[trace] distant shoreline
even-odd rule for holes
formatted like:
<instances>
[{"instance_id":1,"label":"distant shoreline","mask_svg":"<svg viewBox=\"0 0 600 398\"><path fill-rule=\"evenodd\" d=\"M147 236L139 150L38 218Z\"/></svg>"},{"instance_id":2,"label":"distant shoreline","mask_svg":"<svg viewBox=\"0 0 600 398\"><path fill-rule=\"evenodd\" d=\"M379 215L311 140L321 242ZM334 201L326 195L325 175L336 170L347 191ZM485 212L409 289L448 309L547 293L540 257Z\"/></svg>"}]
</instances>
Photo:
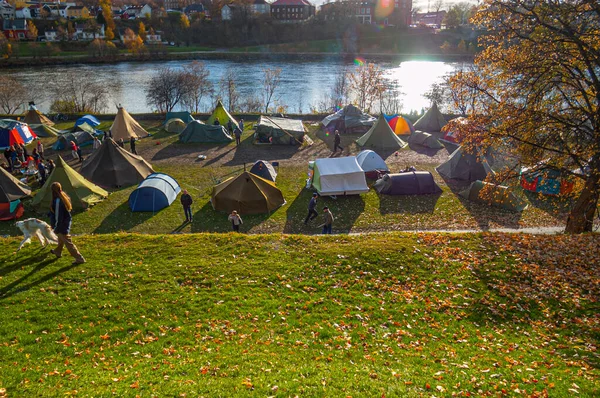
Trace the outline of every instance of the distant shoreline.
<instances>
[{"instance_id":1,"label":"distant shoreline","mask_svg":"<svg viewBox=\"0 0 600 398\"><path fill-rule=\"evenodd\" d=\"M112 58L100 58L87 55L65 55L46 58L35 58L29 57L13 58L0 61L0 69L6 69L18 67L31 67L61 65L90 64L115 64L127 62L146 62L182 60L195 60L228 59L238 60L251 59L287 59L311 61L316 61L335 58L347 61L352 61L358 57L375 61L399 62L411 60L419 60L449 62L473 62L474 55L456 54L382 53L348 53L326 52L272 52L258 51L254 52L238 51L193 51L185 52L161 54L147 54L139 56L130 54L121 54Z\"/></svg>"}]
</instances>

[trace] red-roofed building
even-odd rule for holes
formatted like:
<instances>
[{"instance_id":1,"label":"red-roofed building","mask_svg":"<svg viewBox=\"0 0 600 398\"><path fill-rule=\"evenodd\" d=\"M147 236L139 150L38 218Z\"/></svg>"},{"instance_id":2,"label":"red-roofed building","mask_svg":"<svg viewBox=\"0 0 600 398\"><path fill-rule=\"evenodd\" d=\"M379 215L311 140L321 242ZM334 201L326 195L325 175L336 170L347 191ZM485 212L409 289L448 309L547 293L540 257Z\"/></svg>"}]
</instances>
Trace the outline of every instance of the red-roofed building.
<instances>
[{"instance_id":1,"label":"red-roofed building","mask_svg":"<svg viewBox=\"0 0 600 398\"><path fill-rule=\"evenodd\" d=\"M291 22L298 22L306 20L315 15L315 7L308 0L278 0L270 5L272 19L273 18L280 21Z\"/></svg>"}]
</instances>

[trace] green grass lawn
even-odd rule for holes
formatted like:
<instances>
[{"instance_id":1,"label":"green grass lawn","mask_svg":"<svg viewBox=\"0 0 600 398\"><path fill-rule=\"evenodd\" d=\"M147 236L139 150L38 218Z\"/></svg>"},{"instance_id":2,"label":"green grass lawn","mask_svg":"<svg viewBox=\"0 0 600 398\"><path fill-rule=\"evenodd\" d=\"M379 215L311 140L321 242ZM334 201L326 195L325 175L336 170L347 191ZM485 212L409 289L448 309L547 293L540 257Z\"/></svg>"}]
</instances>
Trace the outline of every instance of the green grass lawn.
<instances>
[{"instance_id":1,"label":"green grass lawn","mask_svg":"<svg viewBox=\"0 0 600 398\"><path fill-rule=\"evenodd\" d=\"M479 396L596 397L600 395L598 366L600 246L597 235L576 236L392 234L379 235L315 237L308 236L211 234L156 236L122 234L76 237L75 241L89 263L72 267L70 257L57 260L35 241L15 256L19 238L3 239L0 243L0 395L9 397L78 396L343 396L404 397Z\"/></svg>"}]
</instances>

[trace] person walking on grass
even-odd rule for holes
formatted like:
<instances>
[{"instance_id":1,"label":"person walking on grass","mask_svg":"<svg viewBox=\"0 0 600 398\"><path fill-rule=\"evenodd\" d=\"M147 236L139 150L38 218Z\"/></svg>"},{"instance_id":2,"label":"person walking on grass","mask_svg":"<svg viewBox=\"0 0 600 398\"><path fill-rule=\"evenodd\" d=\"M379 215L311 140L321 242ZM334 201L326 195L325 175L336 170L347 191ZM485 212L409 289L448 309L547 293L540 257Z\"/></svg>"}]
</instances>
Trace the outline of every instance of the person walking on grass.
<instances>
[{"instance_id":1,"label":"person walking on grass","mask_svg":"<svg viewBox=\"0 0 600 398\"><path fill-rule=\"evenodd\" d=\"M136 146L136 138L132 136L130 139L130 145L131 153L137 155Z\"/></svg>"},{"instance_id":2,"label":"person walking on grass","mask_svg":"<svg viewBox=\"0 0 600 398\"><path fill-rule=\"evenodd\" d=\"M189 195L188 191L184 189L181 197L180 200L183 207L186 220L185 222L191 222L193 221L191 208L193 201L191 195Z\"/></svg>"},{"instance_id":3,"label":"person walking on grass","mask_svg":"<svg viewBox=\"0 0 600 398\"><path fill-rule=\"evenodd\" d=\"M316 210L318 194L317 193L313 193L312 197L309 202L308 207L308 214L305 219L304 224L306 225L310 221L313 219L318 217L318 213Z\"/></svg>"},{"instance_id":4,"label":"person walking on grass","mask_svg":"<svg viewBox=\"0 0 600 398\"><path fill-rule=\"evenodd\" d=\"M242 131L241 131L239 127L235 127L234 132L236 142L236 146L239 146L241 142Z\"/></svg>"},{"instance_id":5,"label":"person walking on grass","mask_svg":"<svg viewBox=\"0 0 600 398\"><path fill-rule=\"evenodd\" d=\"M79 162L82 163L83 163L83 159L84 161L82 154L82 150L80 146L77 146L77 155L79 159Z\"/></svg>"},{"instance_id":6,"label":"person walking on grass","mask_svg":"<svg viewBox=\"0 0 600 398\"><path fill-rule=\"evenodd\" d=\"M322 234L331 234L332 232L332 224L334 220L334 218L328 207L327 206L323 208L324 216L324 223L319 227L323 227Z\"/></svg>"},{"instance_id":7,"label":"person walking on grass","mask_svg":"<svg viewBox=\"0 0 600 398\"><path fill-rule=\"evenodd\" d=\"M58 246L50 252L58 258L62 258L62 250L65 245L74 260L73 265L82 264L86 262L85 260L71 240L70 231L72 219L71 213L72 209L72 204L68 195L63 191L60 182L54 182L51 186L52 195L51 216L51 221L52 227L58 238Z\"/></svg>"},{"instance_id":8,"label":"person walking on grass","mask_svg":"<svg viewBox=\"0 0 600 398\"><path fill-rule=\"evenodd\" d=\"M334 141L334 147L333 152L335 153L337 152L337 148L339 148L341 153L343 150L343 146L342 148L340 144L341 142L341 137L338 130L335 130Z\"/></svg>"},{"instance_id":9,"label":"person walking on grass","mask_svg":"<svg viewBox=\"0 0 600 398\"><path fill-rule=\"evenodd\" d=\"M231 120L229 120L227 124L227 129L230 135L233 133L234 129L233 124Z\"/></svg>"},{"instance_id":10,"label":"person walking on grass","mask_svg":"<svg viewBox=\"0 0 600 398\"><path fill-rule=\"evenodd\" d=\"M238 122L239 128L242 132L243 134L244 128L244 120L242 119L240 119L239 124Z\"/></svg>"},{"instance_id":11,"label":"person walking on grass","mask_svg":"<svg viewBox=\"0 0 600 398\"><path fill-rule=\"evenodd\" d=\"M233 210L231 214L228 216L228 220L232 223L232 228L234 232L239 232L240 228L240 225L243 224L243 221L239 214L238 214L236 210Z\"/></svg>"}]
</instances>

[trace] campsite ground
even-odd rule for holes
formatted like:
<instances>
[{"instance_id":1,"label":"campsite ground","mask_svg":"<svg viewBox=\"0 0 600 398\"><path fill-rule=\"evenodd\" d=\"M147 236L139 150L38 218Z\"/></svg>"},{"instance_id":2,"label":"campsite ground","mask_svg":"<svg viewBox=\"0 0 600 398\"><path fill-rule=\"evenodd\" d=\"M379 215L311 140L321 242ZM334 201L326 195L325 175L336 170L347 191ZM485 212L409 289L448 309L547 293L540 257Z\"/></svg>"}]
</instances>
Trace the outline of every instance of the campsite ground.
<instances>
[{"instance_id":1,"label":"campsite ground","mask_svg":"<svg viewBox=\"0 0 600 398\"><path fill-rule=\"evenodd\" d=\"M0 397L88 396L337 396L402 397L461 396L598 397L600 393L600 359L598 355L600 248L597 235L567 236L535 236L516 234L411 234L389 233L384 236L334 236L197 234L191 235L143 235L117 234L75 237L75 241L89 261L83 266L71 266L69 258L57 259L36 243L13 255L20 238L3 239L0 257L0 359Z\"/></svg>"},{"instance_id":2,"label":"campsite ground","mask_svg":"<svg viewBox=\"0 0 600 398\"><path fill-rule=\"evenodd\" d=\"M128 196L135 187L112 190L108 199L89 209L74 216L73 233L109 233L123 231L147 233L227 232L231 226L226 221L226 214L214 212L209 202L211 189L214 184L238 173L258 159L279 162L277 184L282 191L287 202L284 206L270 214L244 217L243 231L251 233L277 232L311 234L318 233L317 223L307 226L302 223L306 214L306 207L312 191L305 189L309 160L330 156L333 138L323 134L316 125L309 125L309 135L315 143L309 147L256 145L252 144L252 130L245 131L240 148L233 143L225 145L182 144L177 141L177 135L164 133L159 121L140 121L154 136L140 140L137 146L138 153L151 163L156 171L167 173L175 178L183 188L188 189L194 198L194 223L183 225L184 216L178 203L156 213L130 213L128 205ZM448 158L448 150L431 151L425 148L407 148L399 151L383 154L393 173L409 165L432 172L436 181L443 191L440 195L398 197L379 195L373 190L366 194L352 197L322 198L319 206L328 205L336 218L334 229L336 233L400 230L452 230L559 226L564 225L566 202L552 198L521 194L531 205L522 213L514 213L470 202L457 195L467 185L452 181L444 181L434 168ZM54 139L44 139L47 157L56 157L59 153L78 171L80 165L71 159L70 151L53 152L49 149ZM342 136L343 155L354 155L360 151L354 142L358 136ZM18 235L19 231L10 223L0 223L0 235ZM73 127L71 122L56 126L62 129ZM24 217L40 216L28 209ZM105 122L98 128L107 130L111 123ZM91 147L84 147L84 157L91 151ZM207 160L198 160L200 154L207 155Z\"/></svg>"}]
</instances>

